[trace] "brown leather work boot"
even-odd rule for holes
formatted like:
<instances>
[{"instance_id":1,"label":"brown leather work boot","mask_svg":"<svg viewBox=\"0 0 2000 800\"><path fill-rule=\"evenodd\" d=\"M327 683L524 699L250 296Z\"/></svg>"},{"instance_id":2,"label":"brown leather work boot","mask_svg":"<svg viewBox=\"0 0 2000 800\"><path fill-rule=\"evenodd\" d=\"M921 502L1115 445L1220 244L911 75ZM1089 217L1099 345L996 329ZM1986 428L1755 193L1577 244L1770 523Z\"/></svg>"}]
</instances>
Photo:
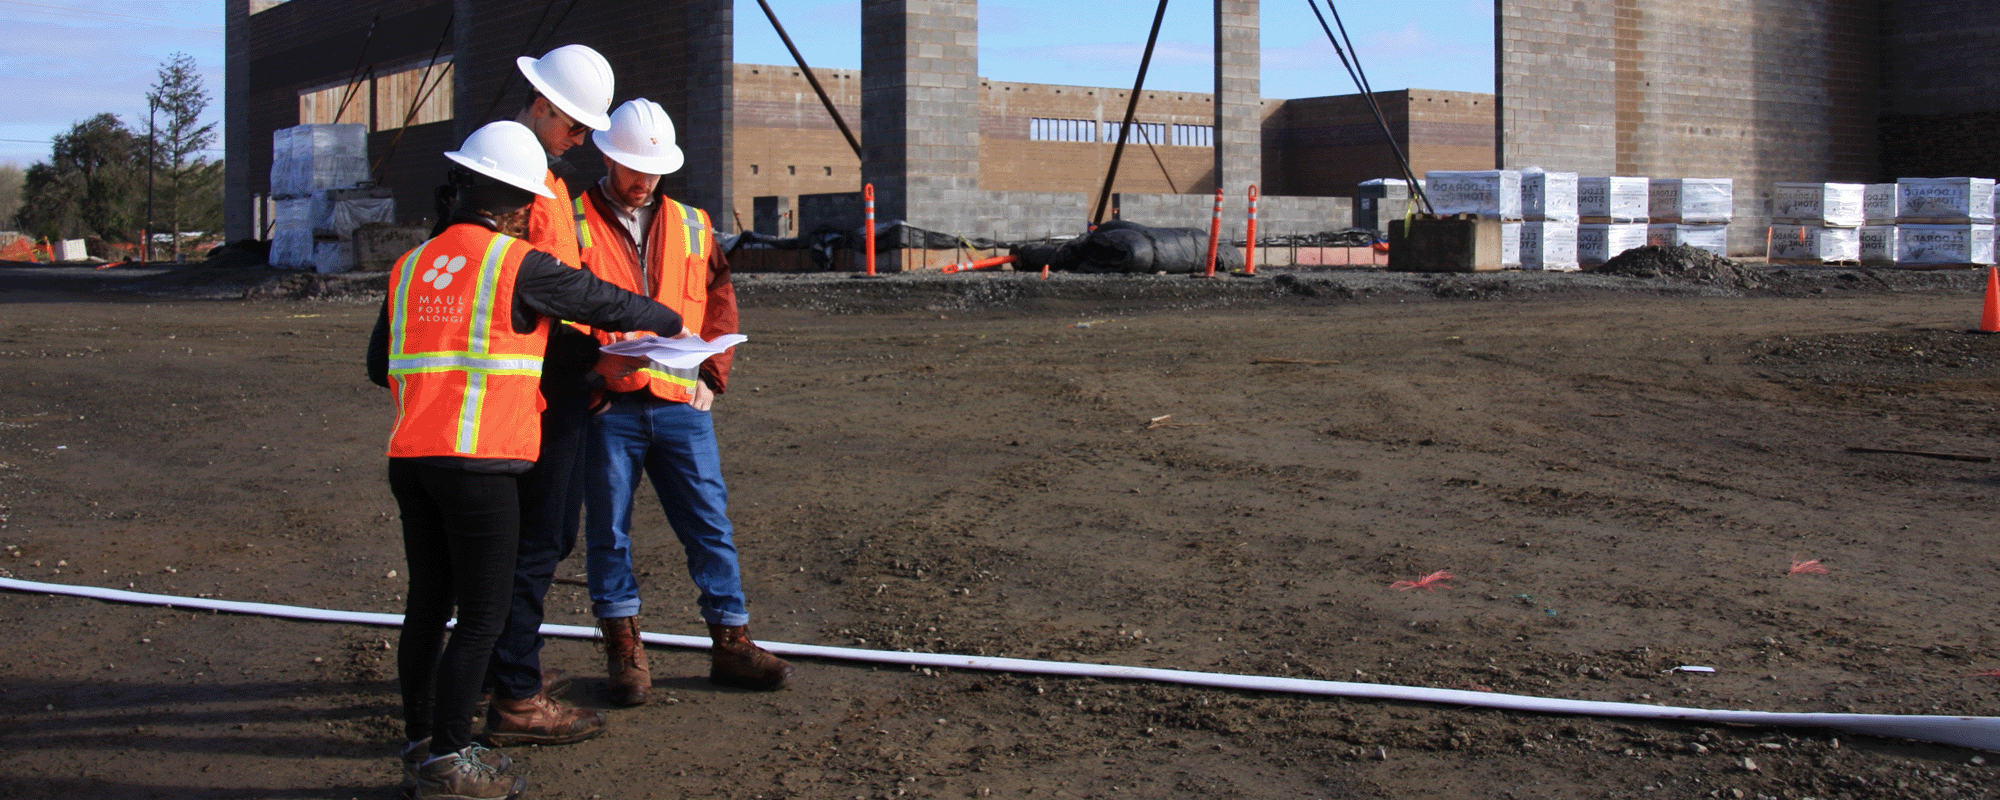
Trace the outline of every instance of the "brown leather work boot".
<instances>
[{"instance_id":1,"label":"brown leather work boot","mask_svg":"<svg viewBox=\"0 0 2000 800\"><path fill-rule=\"evenodd\" d=\"M598 620L614 702L627 707L647 703L651 683L646 654L635 616Z\"/></svg>"},{"instance_id":2,"label":"brown leather work boot","mask_svg":"<svg viewBox=\"0 0 2000 800\"><path fill-rule=\"evenodd\" d=\"M564 693L572 684L572 678L562 669L551 667L541 668L540 674L542 681L542 693L553 697L557 697ZM490 684L483 693L480 699L480 707L491 706L493 694Z\"/></svg>"},{"instance_id":3,"label":"brown leather work boot","mask_svg":"<svg viewBox=\"0 0 2000 800\"><path fill-rule=\"evenodd\" d=\"M720 685L753 690L776 690L784 687L793 672L792 665L754 644L748 636L746 626L725 626L710 624L708 628L712 639L710 681Z\"/></svg>"},{"instance_id":4,"label":"brown leather work boot","mask_svg":"<svg viewBox=\"0 0 2000 800\"><path fill-rule=\"evenodd\" d=\"M601 710L580 708L549 697L546 693L539 693L529 698L514 701L496 696L489 708L485 737L492 746L511 746L533 744L548 745L573 743L593 738L605 732L607 724L605 714Z\"/></svg>"}]
</instances>

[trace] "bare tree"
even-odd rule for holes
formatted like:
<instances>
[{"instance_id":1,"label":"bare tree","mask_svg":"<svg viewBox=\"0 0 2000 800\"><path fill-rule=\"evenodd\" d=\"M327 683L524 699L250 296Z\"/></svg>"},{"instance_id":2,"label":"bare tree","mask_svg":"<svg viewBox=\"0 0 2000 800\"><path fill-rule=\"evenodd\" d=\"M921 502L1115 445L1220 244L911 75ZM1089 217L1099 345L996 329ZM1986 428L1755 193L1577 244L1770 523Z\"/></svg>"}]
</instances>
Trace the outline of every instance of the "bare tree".
<instances>
[{"instance_id":1,"label":"bare tree","mask_svg":"<svg viewBox=\"0 0 2000 800\"><path fill-rule=\"evenodd\" d=\"M191 56L177 52L160 66L157 82L147 96L149 107L149 163L158 174L154 179L161 188L154 191L173 230L173 255L176 261L181 257L181 232L187 222L195 222L190 212L209 207L198 195L220 191L219 182L210 179L213 172L199 154L216 139L215 123L201 124L199 119L211 100ZM149 206L148 221L149 236L152 222L152 210Z\"/></svg>"}]
</instances>

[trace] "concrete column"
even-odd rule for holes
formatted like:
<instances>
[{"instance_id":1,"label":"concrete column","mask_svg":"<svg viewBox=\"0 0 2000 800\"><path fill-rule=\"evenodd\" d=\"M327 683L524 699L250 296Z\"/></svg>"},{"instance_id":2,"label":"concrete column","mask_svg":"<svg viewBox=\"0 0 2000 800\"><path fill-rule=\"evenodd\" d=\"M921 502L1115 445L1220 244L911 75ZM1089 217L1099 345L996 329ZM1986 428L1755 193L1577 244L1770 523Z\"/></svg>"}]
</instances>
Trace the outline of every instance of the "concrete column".
<instances>
[{"instance_id":1,"label":"concrete column","mask_svg":"<svg viewBox=\"0 0 2000 800\"><path fill-rule=\"evenodd\" d=\"M733 210L733 89L734 67L733 40L733 4L728 0L702 0L687 7L687 98L688 118L679 130L679 146L684 150L686 197L680 199L710 213L712 223L720 230L733 231L737 228Z\"/></svg>"},{"instance_id":2,"label":"concrete column","mask_svg":"<svg viewBox=\"0 0 2000 800\"><path fill-rule=\"evenodd\" d=\"M862 0L862 106L863 180L875 186L878 220L902 219L917 227L955 232L970 223L972 209L979 201L979 99L976 0Z\"/></svg>"},{"instance_id":3,"label":"concrete column","mask_svg":"<svg viewBox=\"0 0 2000 800\"><path fill-rule=\"evenodd\" d=\"M251 194L249 168L251 148L248 100L249 92L248 20L251 0L227 0L225 10L224 141L225 145L224 192L225 238L232 242L254 237L260 233L255 228ZM262 146L269 148L269 135L263 138Z\"/></svg>"},{"instance_id":4,"label":"concrete column","mask_svg":"<svg viewBox=\"0 0 2000 800\"><path fill-rule=\"evenodd\" d=\"M1260 43L1258 0L1216 0L1215 7L1215 168L1216 184L1233 203L1243 201L1249 185L1261 179L1262 121L1259 51Z\"/></svg>"}]
</instances>

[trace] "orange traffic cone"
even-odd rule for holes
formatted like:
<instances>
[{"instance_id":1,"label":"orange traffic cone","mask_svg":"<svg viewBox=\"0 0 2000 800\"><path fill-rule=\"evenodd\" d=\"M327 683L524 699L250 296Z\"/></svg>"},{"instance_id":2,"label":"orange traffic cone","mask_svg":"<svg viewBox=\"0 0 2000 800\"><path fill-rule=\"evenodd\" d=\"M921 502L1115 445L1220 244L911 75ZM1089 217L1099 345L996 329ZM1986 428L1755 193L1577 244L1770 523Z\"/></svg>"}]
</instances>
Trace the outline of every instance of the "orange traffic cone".
<instances>
[{"instance_id":1,"label":"orange traffic cone","mask_svg":"<svg viewBox=\"0 0 2000 800\"><path fill-rule=\"evenodd\" d=\"M1989 266L1989 278L1985 295L1984 307L1979 329L1983 333L2000 333L2000 267Z\"/></svg>"}]
</instances>

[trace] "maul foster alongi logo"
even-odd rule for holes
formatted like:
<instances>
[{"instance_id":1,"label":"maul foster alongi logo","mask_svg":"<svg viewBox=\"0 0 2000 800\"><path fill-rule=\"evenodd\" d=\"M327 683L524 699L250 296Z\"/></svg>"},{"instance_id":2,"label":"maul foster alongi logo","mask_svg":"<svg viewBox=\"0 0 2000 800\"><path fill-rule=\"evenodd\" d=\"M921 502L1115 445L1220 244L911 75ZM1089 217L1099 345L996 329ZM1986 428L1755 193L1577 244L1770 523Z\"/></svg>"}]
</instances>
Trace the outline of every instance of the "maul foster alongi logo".
<instances>
[{"instance_id":1,"label":"maul foster alongi logo","mask_svg":"<svg viewBox=\"0 0 2000 800\"><path fill-rule=\"evenodd\" d=\"M418 294L414 299L414 309L417 322L461 322L464 318L465 308L462 297L456 296ZM466 259L463 255L447 257L441 255L436 258L431 267L419 278L422 283L434 289L441 291L452 285L456 274L466 266Z\"/></svg>"}]
</instances>

